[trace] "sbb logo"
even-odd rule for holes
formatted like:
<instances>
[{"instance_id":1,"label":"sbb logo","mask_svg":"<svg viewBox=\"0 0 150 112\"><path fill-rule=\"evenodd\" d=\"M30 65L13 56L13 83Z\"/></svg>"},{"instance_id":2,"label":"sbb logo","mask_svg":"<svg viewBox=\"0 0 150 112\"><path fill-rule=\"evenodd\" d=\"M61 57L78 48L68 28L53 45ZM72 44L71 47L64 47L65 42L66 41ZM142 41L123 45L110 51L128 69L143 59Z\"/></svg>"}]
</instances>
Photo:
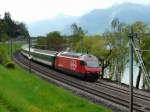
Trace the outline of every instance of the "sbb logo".
<instances>
[{"instance_id":1,"label":"sbb logo","mask_svg":"<svg viewBox=\"0 0 150 112\"><path fill-rule=\"evenodd\" d=\"M75 70L77 66L77 64L76 60L71 60L70 64L70 68L71 70Z\"/></svg>"}]
</instances>

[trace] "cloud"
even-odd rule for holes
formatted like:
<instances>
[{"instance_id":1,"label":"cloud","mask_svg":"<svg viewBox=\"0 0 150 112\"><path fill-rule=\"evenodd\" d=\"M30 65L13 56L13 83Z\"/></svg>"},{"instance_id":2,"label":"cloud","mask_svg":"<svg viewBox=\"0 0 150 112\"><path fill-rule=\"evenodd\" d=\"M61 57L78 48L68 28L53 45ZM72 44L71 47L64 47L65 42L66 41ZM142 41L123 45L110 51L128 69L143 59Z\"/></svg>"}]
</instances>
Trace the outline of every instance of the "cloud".
<instances>
[{"instance_id":1,"label":"cloud","mask_svg":"<svg viewBox=\"0 0 150 112\"><path fill-rule=\"evenodd\" d=\"M2 14L6 11L9 11L11 14L13 19L20 21L30 22L31 21L35 21L43 19L51 18L61 13L62 14L75 16L79 16L84 14L94 9L106 8L111 6L115 4L126 2L138 3L142 4L146 4L150 3L150 0L0 0L0 8L1 6L0 14Z\"/></svg>"}]
</instances>

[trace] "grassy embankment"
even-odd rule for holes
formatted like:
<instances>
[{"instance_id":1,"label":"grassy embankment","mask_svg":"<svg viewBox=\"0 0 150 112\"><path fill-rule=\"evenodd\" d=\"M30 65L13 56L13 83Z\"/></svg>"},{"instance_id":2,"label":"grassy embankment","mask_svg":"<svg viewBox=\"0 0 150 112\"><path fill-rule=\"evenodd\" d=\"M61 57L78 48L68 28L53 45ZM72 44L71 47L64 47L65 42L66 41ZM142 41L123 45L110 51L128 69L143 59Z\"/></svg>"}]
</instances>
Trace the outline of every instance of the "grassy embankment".
<instances>
[{"instance_id":1,"label":"grassy embankment","mask_svg":"<svg viewBox=\"0 0 150 112\"><path fill-rule=\"evenodd\" d=\"M15 69L9 69L5 67L3 66L5 65L0 65L0 112L108 112L112 111L104 108L104 107L97 105L93 104L86 100L73 95L72 93L65 90L40 79L40 78L32 74L30 74L26 71L15 65ZM0 49L5 49L5 55L7 55L7 46L0 44Z\"/></svg>"}]
</instances>

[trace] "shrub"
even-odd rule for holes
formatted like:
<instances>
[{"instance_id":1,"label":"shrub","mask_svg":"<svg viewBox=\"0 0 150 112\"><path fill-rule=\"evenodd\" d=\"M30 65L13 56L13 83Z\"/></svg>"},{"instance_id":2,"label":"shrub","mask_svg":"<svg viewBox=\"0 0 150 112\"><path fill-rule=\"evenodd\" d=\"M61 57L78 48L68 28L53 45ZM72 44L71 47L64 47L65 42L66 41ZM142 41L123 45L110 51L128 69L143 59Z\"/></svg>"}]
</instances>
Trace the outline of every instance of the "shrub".
<instances>
[{"instance_id":1,"label":"shrub","mask_svg":"<svg viewBox=\"0 0 150 112\"><path fill-rule=\"evenodd\" d=\"M2 56L0 54L0 64L2 64L3 60Z\"/></svg>"},{"instance_id":2,"label":"shrub","mask_svg":"<svg viewBox=\"0 0 150 112\"><path fill-rule=\"evenodd\" d=\"M4 60L4 50L2 49L0 49L0 64L2 64Z\"/></svg>"},{"instance_id":3,"label":"shrub","mask_svg":"<svg viewBox=\"0 0 150 112\"><path fill-rule=\"evenodd\" d=\"M15 68L15 64L11 61L7 62L7 64L6 62L5 67L10 68Z\"/></svg>"}]
</instances>

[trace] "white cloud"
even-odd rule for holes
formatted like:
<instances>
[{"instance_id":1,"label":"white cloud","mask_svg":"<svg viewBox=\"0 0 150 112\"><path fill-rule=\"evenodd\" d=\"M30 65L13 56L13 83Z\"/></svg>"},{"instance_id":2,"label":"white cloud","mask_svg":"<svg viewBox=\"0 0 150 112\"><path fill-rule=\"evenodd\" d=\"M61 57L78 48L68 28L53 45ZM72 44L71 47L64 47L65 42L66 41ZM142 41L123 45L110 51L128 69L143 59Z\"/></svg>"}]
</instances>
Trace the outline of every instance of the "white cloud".
<instances>
[{"instance_id":1,"label":"white cloud","mask_svg":"<svg viewBox=\"0 0 150 112\"><path fill-rule=\"evenodd\" d=\"M75 16L79 16L90 11L94 9L110 7L110 6L118 3L127 2L139 3L146 4L150 3L150 0L0 0L0 14L4 14L5 11L9 11L11 14L13 19L20 21L24 21L26 22L39 20L44 19L51 18L57 15L58 14L63 14Z\"/></svg>"}]
</instances>

